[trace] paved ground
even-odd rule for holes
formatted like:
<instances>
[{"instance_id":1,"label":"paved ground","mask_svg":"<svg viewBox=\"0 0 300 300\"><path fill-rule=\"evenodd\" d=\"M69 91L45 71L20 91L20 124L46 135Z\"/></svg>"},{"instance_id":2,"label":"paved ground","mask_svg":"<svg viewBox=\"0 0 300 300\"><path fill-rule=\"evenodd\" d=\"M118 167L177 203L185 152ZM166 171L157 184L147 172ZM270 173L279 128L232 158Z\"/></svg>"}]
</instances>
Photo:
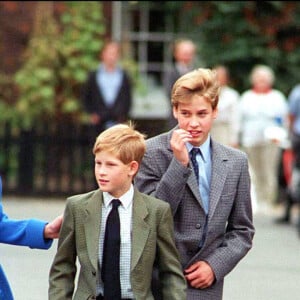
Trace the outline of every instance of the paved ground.
<instances>
[{"instance_id":1,"label":"paved ground","mask_svg":"<svg viewBox=\"0 0 300 300\"><path fill-rule=\"evenodd\" d=\"M255 216L256 233L253 248L249 253L227 277L225 281L224 300L295 300L300 298L300 239L293 225L276 225L273 221L274 217L280 214L280 209L257 209ZM49 251L35 250L24 247L18 247L6 245L0 245L0 259L10 281L15 295L15 300L47 300L48 272L57 246L56 241ZM13 219L34 217L51 220L63 211L64 205L64 199L40 199L18 198L10 196L3 199L4 211Z\"/></svg>"}]
</instances>

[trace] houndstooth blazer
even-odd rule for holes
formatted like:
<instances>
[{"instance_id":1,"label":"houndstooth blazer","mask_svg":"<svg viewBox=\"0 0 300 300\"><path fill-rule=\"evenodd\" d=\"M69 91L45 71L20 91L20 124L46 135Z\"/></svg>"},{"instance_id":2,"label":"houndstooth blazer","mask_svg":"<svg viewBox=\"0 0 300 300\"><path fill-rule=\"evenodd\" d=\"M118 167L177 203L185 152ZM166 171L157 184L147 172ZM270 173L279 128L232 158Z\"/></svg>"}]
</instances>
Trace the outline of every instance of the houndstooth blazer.
<instances>
[{"instance_id":1,"label":"houndstooth blazer","mask_svg":"<svg viewBox=\"0 0 300 300\"><path fill-rule=\"evenodd\" d=\"M248 170L248 161L245 153L239 150L225 146L211 140L212 166L210 193L210 205L207 222L207 233L203 247L199 249L200 240L203 234L206 217L202 204L196 178L191 166L185 167L174 158L170 145L170 141L173 130L147 140L147 149L139 171L135 179L135 184L138 189L145 193L167 201L171 205L174 221L176 246L179 250L183 269L200 260L204 260L209 263L214 272L216 279L213 285L209 288L203 290L188 287L187 300L222 300L224 278L251 249L254 232L250 191L250 178Z\"/></svg>"}]
</instances>

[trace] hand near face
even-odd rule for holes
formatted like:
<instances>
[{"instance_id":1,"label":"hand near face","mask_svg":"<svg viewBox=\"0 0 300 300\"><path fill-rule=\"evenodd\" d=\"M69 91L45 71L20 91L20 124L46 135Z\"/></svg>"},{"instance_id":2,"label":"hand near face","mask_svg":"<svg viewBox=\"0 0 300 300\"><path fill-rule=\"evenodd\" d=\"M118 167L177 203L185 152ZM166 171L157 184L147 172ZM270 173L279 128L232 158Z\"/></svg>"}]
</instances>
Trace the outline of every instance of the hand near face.
<instances>
[{"instance_id":1,"label":"hand near face","mask_svg":"<svg viewBox=\"0 0 300 300\"><path fill-rule=\"evenodd\" d=\"M57 217L51 222L46 225L44 231L44 238L47 239L54 239L59 237L59 234L62 223L63 217L63 215L61 215Z\"/></svg>"},{"instance_id":2,"label":"hand near face","mask_svg":"<svg viewBox=\"0 0 300 300\"><path fill-rule=\"evenodd\" d=\"M188 131L182 129L178 129L174 131L170 141L170 144L173 151L173 153L175 157L179 162L185 166L187 166L189 162L189 156L185 143L191 140L192 136L191 135Z\"/></svg>"}]
</instances>

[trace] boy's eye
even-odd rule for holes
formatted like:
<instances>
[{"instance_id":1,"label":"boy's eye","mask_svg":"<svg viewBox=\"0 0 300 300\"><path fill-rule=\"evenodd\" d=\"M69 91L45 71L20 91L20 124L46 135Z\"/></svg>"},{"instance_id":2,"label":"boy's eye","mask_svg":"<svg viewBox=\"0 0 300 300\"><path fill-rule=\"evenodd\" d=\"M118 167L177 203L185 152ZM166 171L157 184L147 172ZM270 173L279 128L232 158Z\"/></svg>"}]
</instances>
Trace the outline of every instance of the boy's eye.
<instances>
[{"instance_id":1,"label":"boy's eye","mask_svg":"<svg viewBox=\"0 0 300 300\"><path fill-rule=\"evenodd\" d=\"M189 113L184 111L180 113L184 116L190 115L189 114Z\"/></svg>"}]
</instances>

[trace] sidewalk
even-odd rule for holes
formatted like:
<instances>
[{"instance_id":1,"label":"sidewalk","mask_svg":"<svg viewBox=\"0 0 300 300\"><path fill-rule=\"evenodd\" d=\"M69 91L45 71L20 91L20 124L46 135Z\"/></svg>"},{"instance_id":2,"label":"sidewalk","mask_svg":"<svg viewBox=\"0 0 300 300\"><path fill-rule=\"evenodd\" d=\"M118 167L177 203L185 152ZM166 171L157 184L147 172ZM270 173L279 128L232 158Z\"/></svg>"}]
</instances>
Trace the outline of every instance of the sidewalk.
<instances>
[{"instance_id":1,"label":"sidewalk","mask_svg":"<svg viewBox=\"0 0 300 300\"><path fill-rule=\"evenodd\" d=\"M300 294L300 239L294 225L276 225L273 221L279 210L257 210L254 217L256 232L253 249L249 253L225 279L224 300L291 300L298 299ZM0 259L11 284L16 300L47 300L48 274L51 263L56 250L57 242L56 240L50 250L33 250L26 247L19 247L0 244ZM3 199L4 211L12 218L41 218L47 220L51 220L64 211L65 199L41 199L19 198L10 196Z\"/></svg>"},{"instance_id":2,"label":"sidewalk","mask_svg":"<svg viewBox=\"0 0 300 300\"><path fill-rule=\"evenodd\" d=\"M274 223L274 219L279 215L277 211L260 211L258 210L254 216L254 220L256 231L253 247L248 254L226 278L225 281L224 300L290 300L299 299L300 291L300 240L295 225L282 225ZM294 217L293 223L297 222Z\"/></svg>"}]
</instances>

